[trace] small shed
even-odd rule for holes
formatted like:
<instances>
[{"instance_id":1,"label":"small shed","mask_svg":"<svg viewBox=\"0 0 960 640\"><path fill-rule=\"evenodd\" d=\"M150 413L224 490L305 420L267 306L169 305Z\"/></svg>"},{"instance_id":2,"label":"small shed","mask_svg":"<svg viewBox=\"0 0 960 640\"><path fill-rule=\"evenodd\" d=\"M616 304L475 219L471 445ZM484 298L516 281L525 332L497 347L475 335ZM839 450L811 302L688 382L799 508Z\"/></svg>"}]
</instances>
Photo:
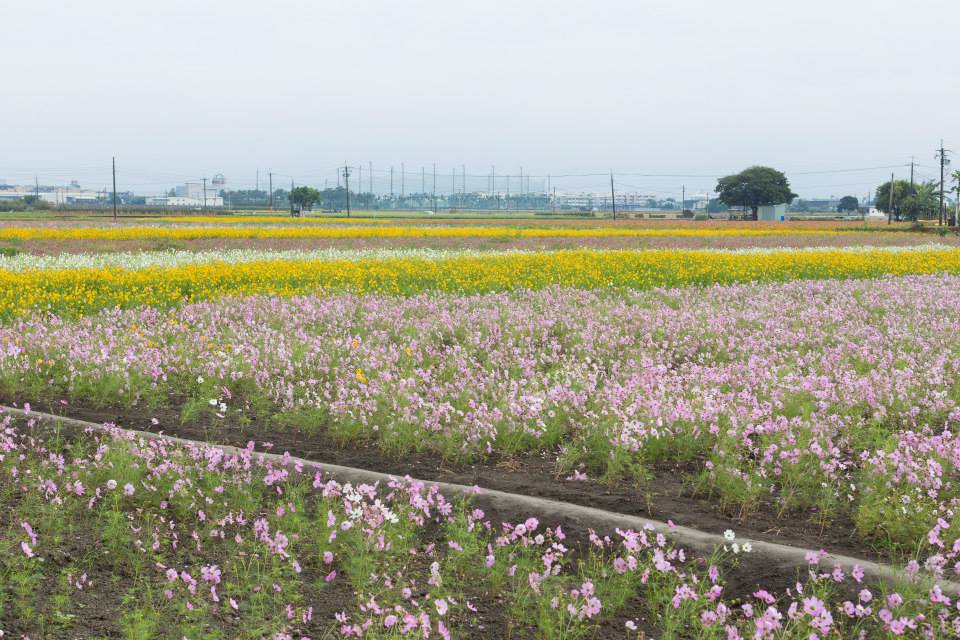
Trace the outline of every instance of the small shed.
<instances>
[{"instance_id":1,"label":"small shed","mask_svg":"<svg viewBox=\"0 0 960 640\"><path fill-rule=\"evenodd\" d=\"M785 221L787 204L785 202L780 204L759 206L757 219L763 221Z\"/></svg>"}]
</instances>

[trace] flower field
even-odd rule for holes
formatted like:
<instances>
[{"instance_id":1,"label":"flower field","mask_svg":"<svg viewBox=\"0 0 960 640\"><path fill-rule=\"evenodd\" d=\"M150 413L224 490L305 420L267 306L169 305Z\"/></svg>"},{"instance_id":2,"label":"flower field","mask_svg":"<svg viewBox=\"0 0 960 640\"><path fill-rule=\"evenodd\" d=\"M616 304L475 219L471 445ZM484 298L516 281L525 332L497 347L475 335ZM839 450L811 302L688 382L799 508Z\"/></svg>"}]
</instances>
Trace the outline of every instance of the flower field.
<instances>
[{"instance_id":1,"label":"flower field","mask_svg":"<svg viewBox=\"0 0 960 640\"><path fill-rule=\"evenodd\" d=\"M182 218L170 224L106 227L2 227L0 235L25 249L0 256L0 402L241 447L239 454L203 445L136 439L124 430L85 431L0 412L0 630L2 637L416 638L952 638L960 634L960 483L960 250L947 246L614 250L587 248L550 251L411 248L230 249L34 254L30 243L62 240L81 243L143 238L318 238L509 237L546 233L587 240L607 235L767 238L784 230L632 227L416 226L382 221L348 228L335 219L296 224L272 218L214 225L206 218ZM341 484L320 469L337 460L384 470L408 461L434 478L520 491L733 535L708 555L682 548L663 534L551 522L536 512L487 509L483 490L468 500L407 478L373 486ZM905 566L904 580L884 582L822 561L834 543L847 555ZM743 537L809 547L806 567L784 567L754 553ZM849 232L804 226L788 233L832 238ZM264 457L275 446L317 464Z\"/></svg>"},{"instance_id":2,"label":"flower field","mask_svg":"<svg viewBox=\"0 0 960 640\"><path fill-rule=\"evenodd\" d=\"M0 388L6 396L104 406L172 408L207 421L282 419L286 426L308 432L322 429L346 442L369 440L398 457L430 450L449 460L479 460L491 453L555 452L562 471L609 479L644 476L667 461L696 464L694 478L703 491L747 513L772 500L779 510L802 509L826 520L843 513L854 519L863 542L916 555L940 550L925 537L942 520L960 531L954 512L960 491L950 480L960 452L960 385L946 383L960 375L957 320L951 313L960 279L949 275L879 280L722 286L641 292L586 292L561 288L466 296L427 294L406 298L345 294L291 298L245 297L189 305L164 311L151 307L104 312L81 320L53 322L46 315L32 315L0 329ZM945 381L931 394L927 381Z\"/></svg>"},{"instance_id":3,"label":"flower field","mask_svg":"<svg viewBox=\"0 0 960 640\"><path fill-rule=\"evenodd\" d=\"M790 250L751 252L672 250L650 251L573 251L446 255L435 259L414 253L396 256L346 259L277 259L173 261L168 267L159 259L153 265L130 269L115 266L10 270L0 268L0 317L13 317L36 309L70 317L113 307L164 306L234 295L272 294L285 296L315 292L319 290L381 293L406 296L429 291L463 294L542 288L557 285L580 289L609 288L643 289L724 283L805 279L874 277L889 274L960 273L960 250L930 246L907 250L874 249Z\"/></svg>"},{"instance_id":4,"label":"flower field","mask_svg":"<svg viewBox=\"0 0 960 640\"><path fill-rule=\"evenodd\" d=\"M359 225L334 225L275 223L267 225L242 223L206 225L149 225L98 227L54 226L0 227L0 241L63 240L109 240L235 238L335 238L342 239L423 237L442 238L478 237L483 238L590 237L650 237L657 236L690 237L704 236L713 237L736 236L757 237L775 235L832 235L845 232L825 229L794 229L790 230L737 228L722 229L674 228L631 228L591 227L577 228L555 227L477 226L387 225L366 223Z\"/></svg>"},{"instance_id":5,"label":"flower field","mask_svg":"<svg viewBox=\"0 0 960 640\"><path fill-rule=\"evenodd\" d=\"M403 479L384 486L340 484L305 466L291 472L246 449L234 456L203 447L185 447L115 435L44 433L31 419L25 436L6 416L0 434L0 503L5 514L0 542L0 617L9 632L36 637L315 637L416 638L491 637L645 637L648 629L667 637L740 638L878 637L920 632L931 638L946 638L960 632L960 617L940 588L906 584L898 590L880 590L863 583L863 572L819 566L820 555L811 553L808 572L781 601L764 589L733 595L723 575L751 553L728 531L729 543L699 564L662 536L629 529L576 541L532 516L495 524L467 501L449 501L435 490Z\"/></svg>"}]
</instances>

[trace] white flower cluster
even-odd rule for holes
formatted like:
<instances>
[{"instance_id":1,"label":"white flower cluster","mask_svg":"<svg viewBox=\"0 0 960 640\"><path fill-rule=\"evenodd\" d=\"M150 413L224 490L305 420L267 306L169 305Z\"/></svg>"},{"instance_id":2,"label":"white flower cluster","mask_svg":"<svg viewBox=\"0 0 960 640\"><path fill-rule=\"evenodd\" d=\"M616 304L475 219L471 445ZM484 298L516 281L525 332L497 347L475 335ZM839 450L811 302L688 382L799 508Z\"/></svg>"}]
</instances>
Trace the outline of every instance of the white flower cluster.
<instances>
[{"instance_id":1,"label":"white flower cluster","mask_svg":"<svg viewBox=\"0 0 960 640\"><path fill-rule=\"evenodd\" d=\"M385 505L377 497L372 503L367 500L365 496L355 489L351 483L343 484L343 498L349 503L349 507L348 511L351 519L355 521L360 519L363 515L365 507L378 512L383 519L391 524L395 524L399 522L398 516Z\"/></svg>"},{"instance_id":2,"label":"white flower cluster","mask_svg":"<svg viewBox=\"0 0 960 640\"><path fill-rule=\"evenodd\" d=\"M724 533L723 536L726 542L730 543L729 547L725 544L723 548L731 551L736 555L743 553L752 553L752 545L749 541L741 544L735 541L736 535L734 531L728 528Z\"/></svg>"},{"instance_id":3,"label":"white flower cluster","mask_svg":"<svg viewBox=\"0 0 960 640\"><path fill-rule=\"evenodd\" d=\"M441 250L420 248L398 249L337 249L330 248L313 250L270 250L236 249L196 252L182 250L61 254L57 255L36 255L23 253L12 256L0 256L0 269L12 272L44 270L101 268L117 268L136 270L154 267L166 268L195 264L222 263L232 264L276 260L298 261L375 260L395 258L439 261L461 257L474 257L520 253L524 251Z\"/></svg>"}]
</instances>

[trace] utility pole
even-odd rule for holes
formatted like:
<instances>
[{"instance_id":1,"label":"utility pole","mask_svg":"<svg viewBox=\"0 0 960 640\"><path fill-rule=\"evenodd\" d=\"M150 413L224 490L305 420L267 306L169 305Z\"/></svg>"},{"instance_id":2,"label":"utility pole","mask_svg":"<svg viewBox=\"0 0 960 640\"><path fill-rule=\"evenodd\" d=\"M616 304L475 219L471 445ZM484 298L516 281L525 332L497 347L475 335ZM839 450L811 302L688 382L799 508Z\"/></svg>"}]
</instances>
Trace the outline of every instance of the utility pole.
<instances>
[{"instance_id":1,"label":"utility pole","mask_svg":"<svg viewBox=\"0 0 960 640\"><path fill-rule=\"evenodd\" d=\"M894 190L894 175L895 174L891 173L890 186L889 193L888 216L888 226L892 221L893 210Z\"/></svg>"},{"instance_id":2,"label":"utility pole","mask_svg":"<svg viewBox=\"0 0 960 640\"><path fill-rule=\"evenodd\" d=\"M686 209L685 204L685 185L682 185L682 189L681 208L681 216Z\"/></svg>"},{"instance_id":3,"label":"utility pole","mask_svg":"<svg viewBox=\"0 0 960 640\"><path fill-rule=\"evenodd\" d=\"M345 182L346 188L347 217L349 218L351 213L351 204L349 182L350 173L350 169L349 165L345 161L345 165L343 169L343 174Z\"/></svg>"},{"instance_id":4,"label":"utility pole","mask_svg":"<svg viewBox=\"0 0 960 640\"><path fill-rule=\"evenodd\" d=\"M552 209L553 213L556 213L557 202L556 191L556 187L553 187Z\"/></svg>"},{"instance_id":5,"label":"utility pole","mask_svg":"<svg viewBox=\"0 0 960 640\"><path fill-rule=\"evenodd\" d=\"M274 194L272 184L272 170L269 174L269 205L270 211L274 211Z\"/></svg>"},{"instance_id":6,"label":"utility pole","mask_svg":"<svg viewBox=\"0 0 960 640\"><path fill-rule=\"evenodd\" d=\"M616 221L616 204L615 200L614 179L613 174L611 168L610 175L611 196L612 208L613 220Z\"/></svg>"},{"instance_id":7,"label":"utility pole","mask_svg":"<svg viewBox=\"0 0 960 640\"><path fill-rule=\"evenodd\" d=\"M405 198L405 167L404 162L401 162L401 199Z\"/></svg>"},{"instance_id":8,"label":"utility pole","mask_svg":"<svg viewBox=\"0 0 960 640\"><path fill-rule=\"evenodd\" d=\"M421 193L424 194L426 193L425 186L425 167L421 166Z\"/></svg>"},{"instance_id":9,"label":"utility pole","mask_svg":"<svg viewBox=\"0 0 960 640\"><path fill-rule=\"evenodd\" d=\"M945 205L945 167L949 162L947 155L950 151L943 148L943 141L941 138L941 145L937 155L940 162L939 208L939 224L949 224L954 227L956 220L948 220Z\"/></svg>"},{"instance_id":10,"label":"utility pole","mask_svg":"<svg viewBox=\"0 0 960 640\"><path fill-rule=\"evenodd\" d=\"M943 147L943 141L941 138L941 146L939 151L940 169L939 210L940 225L945 224L944 191L944 167L946 159L945 155L945 151Z\"/></svg>"},{"instance_id":11,"label":"utility pole","mask_svg":"<svg viewBox=\"0 0 960 640\"><path fill-rule=\"evenodd\" d=\"M112 168L113 190L113 215L115 222L118 216L117 201L116 176L116 169L115 156L112 159ZM37 195L39 198L39 188L37 182Z\"/></svg>"},{"instance_id":12,"label":"utility pole","mask_svg":"<svg viewBox=\"0 0 960 640\"><path fill-rule=\"evenodd\" d=\"M466 191L466 169L465 165L466 164L462 165L462 191L465 197Z\"/></svg>"},{"instance_id":13,"label":"utility pole","mask_svg":"<svg viewBox=\"0 0 960 640\"><path fill-rule=\"evenodd\" d=\"M203 194L202 203L203 201L202 209L206 211L207 205L206 196L207 192L207 188L206 186L207 182L207 178L205 176L202 180L203 188Z\"/></svg>"},{"instance_id":14,"label":"utility pole","mask_svg":"<svg viewBox=\"0 0 960 640\"><path fill-rule=\"evenodd\" d=\"M495 165L491 165L491 194L495 192L496 192L495 177ZM498 199L498 206L499 204L499 197Z\"/></svg>"},{"instance_id":15,"label":"utility pole","mask_svg":"<svg viewBox=\"0 0 960 640\"><path fill-rule=\"evenodd\" d=\"M392 165L390 168L390 199L392 200L394 196L394 168Z\"/></svg>"},{"instance_id":16,"label":"utility pole","mask_svg":"<svg viewBox=\"0 0 960 640\"><path fill-rule=\"evenodd\" d=\"M362 190L363 179L362 181L362 163L358 163L358 168L357 166L358 174L357 184L358 192L358 197Z\"/></svg>"},{"instance_id":17,"label":"utility pole","mask_svg":"<svg viewBox=\"0 0 960 640\"><path fill-rule=\"evenodd\" d=\"M256 171L255 192L258 193L259 191L259 169L256 170Z\"/></svg>"},{"instance_id":18,"label":"utility pole","mask_svg":"<svg viewBox=\"0 0 960 640\"><path fill-rule=\"evenodd\" d=\"M369 191L372 195L373 191L373 172L372 161L368 161L369 173Z\"/></svg>"},{"instance_id":19,"label":"utility pole","mask_svg":"<svg viewBox=\"0 0 960 640\"><path fill-rule=\"evenodd\" d=\"M911 194L914 186L914 170L915 160L912 155L910 166L910 180Z\"/></svg>"}]
</instances>

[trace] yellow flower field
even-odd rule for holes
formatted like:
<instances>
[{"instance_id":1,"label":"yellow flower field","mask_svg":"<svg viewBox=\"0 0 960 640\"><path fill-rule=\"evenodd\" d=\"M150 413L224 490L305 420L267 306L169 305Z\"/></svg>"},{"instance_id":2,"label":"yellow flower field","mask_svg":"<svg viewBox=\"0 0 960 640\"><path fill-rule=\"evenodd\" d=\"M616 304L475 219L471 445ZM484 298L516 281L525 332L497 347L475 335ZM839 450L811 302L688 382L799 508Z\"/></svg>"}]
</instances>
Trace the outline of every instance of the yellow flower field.
<instances>
[{"instance_id":1,"label":"yellow flower field","mask_svg":"<svg viewBox=\"0 0 960 640\"><path fill-rule=\"evenodd\" d=\"M471 293L562 285L579 288L623 287L636 289L737 282L801 279L873 277L888 274L960 273L960 249L925 248L920 250L893 251L880 249L744 252L697 250L606 251L577 250L548 253L515 253L486 256L468 255L435 260L402 257L347 260L263 260L230 264L218 262L137 269L103 268L12 271L0 270L0 317L10 318L37 309L71 316L87 314L103 308L148 305L163 306L230 295L268 294L291 295L336 290L407 295L428 291Z\"/></svg>"}]
</instances>

